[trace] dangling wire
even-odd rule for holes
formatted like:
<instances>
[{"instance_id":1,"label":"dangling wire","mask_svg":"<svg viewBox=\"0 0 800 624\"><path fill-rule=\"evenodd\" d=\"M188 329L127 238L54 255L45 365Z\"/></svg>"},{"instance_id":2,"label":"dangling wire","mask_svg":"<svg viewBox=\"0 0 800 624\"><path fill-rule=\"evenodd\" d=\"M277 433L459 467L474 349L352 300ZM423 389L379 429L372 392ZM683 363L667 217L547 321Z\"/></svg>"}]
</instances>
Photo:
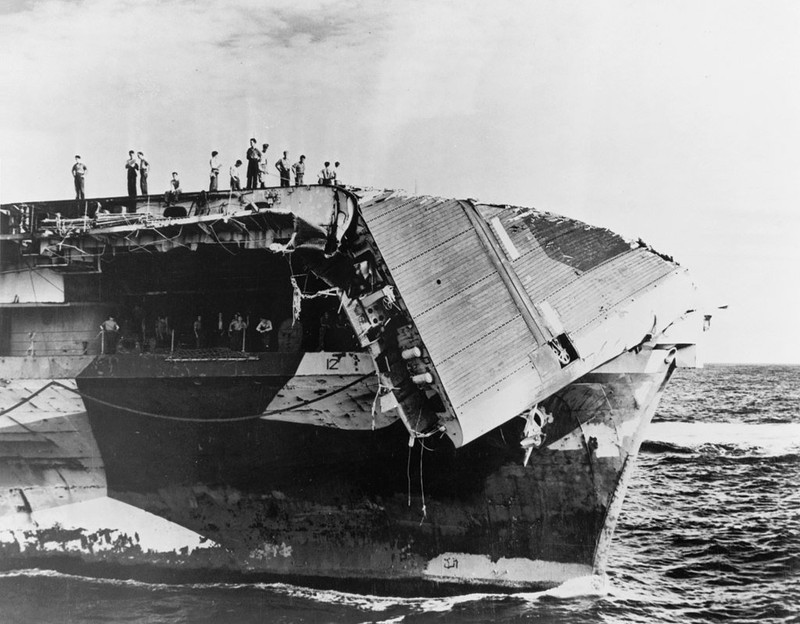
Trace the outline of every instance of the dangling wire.
<instances>
[{"instance_id":1,"label":"dangling wire","mask_svg":"<svg viewBox=\"0 0 800 624\"><path fill-rule=\"evenodd\" d=\"M408 450L407 467L407 479L408 489L407 506L411 508L411 474L410 470L411 464L411 456L413 445L414 439L412 435L409 440Z\"/></svg>"},{"instance_id":2,"label":"dangling wire","mask_svg":"<svg viewBox=\"0 0 800 624\"><path fill-rule=\"evenodd\" d=\"M419 466L420 480L421 497L422 507L421 509L422 513L422 517L420 521L420 526L423 524L427 516L427 512L425 500L424 486L423 471L423 454L425 449L424 445L420 444L421 447L420 452L420 462Z\"/></svg>"},{"instance_id":3,"label":"dangling wire","mask_svg":"<svg viewBox=\"0 0 800 624\"><path fill-rule=\"evenodd\" d=\"M427 517L427 511L424 488L423 465L423 455L425 447L420 444L419 474L421 498L421 508L422 516L419 525L423 524ZM412 503L411 486L411 462L412 450L414 446L415 438L412 434L409 439L407 465L407 480L408 486L407 504L410 508Z\"/></svg>"},{"instance_id":4,"label":"dangling wire","mask_svg":"<svg viewBox=\"0 0 800 624\"><path fill-rule=\"evenodd\" d=\"M209 223L205 224L208 228L216 242L222 247L222 249L229 253L229 255L236 255L236 253L230 250L227 245L226 245L220 240L218 235L214 229L213 223L209 222Z\"/></svg>"}]
</instances>

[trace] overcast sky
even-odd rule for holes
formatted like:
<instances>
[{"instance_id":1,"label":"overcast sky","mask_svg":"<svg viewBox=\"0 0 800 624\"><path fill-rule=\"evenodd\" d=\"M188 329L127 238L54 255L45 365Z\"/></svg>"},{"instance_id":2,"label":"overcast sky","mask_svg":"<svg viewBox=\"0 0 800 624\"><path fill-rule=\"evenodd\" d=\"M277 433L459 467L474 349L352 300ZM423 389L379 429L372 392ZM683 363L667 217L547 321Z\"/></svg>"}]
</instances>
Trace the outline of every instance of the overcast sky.
<instances>
[{"instance_id":1,"label":"overcast sky","mask_svg":"<svg viewBox=\"0 0 800 624\"><path fill-rule=\"evenodd\" d=\"M70 169L78 152L88 165L88 196L124 195L127 150L143 150L151 163L150 192L165 191L172 170L179 171L185 191L206 187L209 151L216 148L226 164L244 156L250 136L269 143L272 162L286 149L292 160L304 153L314 173L325 160L341 160L345 183L529 206L581 219L646 241L690 268L710 304L731 306L716 316L707 341L706 359L724 362L800 362L800 1L684 1L513 2L427 1L416 2L213 0L1 0L0 9L0 202L74 197Z\"/></svg>"}]
</instances>

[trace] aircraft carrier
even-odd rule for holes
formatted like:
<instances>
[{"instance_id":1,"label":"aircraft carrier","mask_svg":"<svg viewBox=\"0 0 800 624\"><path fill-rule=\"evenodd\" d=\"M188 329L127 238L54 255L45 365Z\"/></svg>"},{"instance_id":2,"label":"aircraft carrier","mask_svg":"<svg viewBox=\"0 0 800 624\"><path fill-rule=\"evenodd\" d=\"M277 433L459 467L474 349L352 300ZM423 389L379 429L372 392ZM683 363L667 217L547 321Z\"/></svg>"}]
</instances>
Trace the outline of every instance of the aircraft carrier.
<instances>
[{"instance_id":1,"label":"aircraft carrier","mask_svg":"<svg viewBox=\"0 0 800 624\"><path fill-rule=\"evenodd\" d=\"M644 432L674 369L699 365L695 346L705 321L687 270L641 241L630 241L602 228L531 208L422 196L393 191L316 185L299 187L183 194L172 202L154 195L0 205L0 569L40 567L93 575L173 581L188 579L264 579L369 592L413 595L544 588L603 571L612 535Z\"/></svg>"}]
</instances>

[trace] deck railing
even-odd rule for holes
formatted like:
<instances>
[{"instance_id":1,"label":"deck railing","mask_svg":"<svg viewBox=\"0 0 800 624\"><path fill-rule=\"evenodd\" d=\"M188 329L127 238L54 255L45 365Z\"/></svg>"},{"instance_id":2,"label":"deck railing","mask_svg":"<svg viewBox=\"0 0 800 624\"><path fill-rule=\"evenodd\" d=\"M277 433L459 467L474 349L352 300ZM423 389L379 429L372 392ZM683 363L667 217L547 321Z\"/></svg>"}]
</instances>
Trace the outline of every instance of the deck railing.
<instances>
[{"instance_id":1,"label":"deck railing","mask_svg":"<svg viewBox=\"0 0 800 624\"><path fill-rule=\"evenodd\" d=\"M157 343L153 336L143 341L137 338L115 332L95 331L13 331L9 333L8 352L0 355L13 356L107 355L112 353L129 354L158 354L170 356L180 353L187 357L191 354L214 352L219 357L232 358L238 353L243 354L258 351L256 338L243 333L240 347L234 350L225 335L224 346L198 346L194 336L187 333L181 334L172 329L169 334L167 343Z\"/></svg>"}]
</instances>

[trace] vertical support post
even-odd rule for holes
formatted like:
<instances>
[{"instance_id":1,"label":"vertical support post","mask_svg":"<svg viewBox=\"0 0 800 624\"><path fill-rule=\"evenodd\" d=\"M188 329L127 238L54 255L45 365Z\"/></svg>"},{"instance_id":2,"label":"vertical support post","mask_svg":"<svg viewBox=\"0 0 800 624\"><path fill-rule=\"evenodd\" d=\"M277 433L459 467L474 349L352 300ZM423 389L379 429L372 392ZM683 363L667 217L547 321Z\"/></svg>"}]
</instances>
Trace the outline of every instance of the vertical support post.
<instances>
[{"instance_id":1,"label":"vertical support post","mask_svg":"<svg viewBox=\"0 0 800 624\"><path fill-rule=\"evenodd\" d=\"M175 341L175 331L173 328L171 331L171 353L174 353Z\"/></svg>"},{"instance_id":2,"label":"vertical support post","mask_svg":"<svg viewBox=\"0 0 800 624\"><path fill-rule=\"evenodd\" d=\"M101 327L101 333L100 331L101 337L101 355L105 355L105 331L103 327Z\"/></svg>"}]
</instances>

